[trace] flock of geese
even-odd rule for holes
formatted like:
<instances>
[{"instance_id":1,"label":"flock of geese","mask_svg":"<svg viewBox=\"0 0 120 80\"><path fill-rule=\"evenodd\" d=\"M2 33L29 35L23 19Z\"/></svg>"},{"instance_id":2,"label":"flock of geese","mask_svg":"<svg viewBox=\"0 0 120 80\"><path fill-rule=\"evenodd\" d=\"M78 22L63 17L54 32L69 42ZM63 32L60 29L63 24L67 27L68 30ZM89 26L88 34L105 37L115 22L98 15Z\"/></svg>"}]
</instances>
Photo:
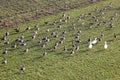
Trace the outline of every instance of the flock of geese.
<instances>
[{"instance_id":1,"label":"flock of geese","mask_svg":"<svg viewBox=\"0 0 120 80\"><path fill-rule=\"evenodd\" d=\"M91 49L93 48L93 44L94 46L97 42L97 38L94 38L96 39L91 42L91 40L88 48ZM103 47L105 48L103 49L107 49L108 47L108 45L106 41L105 42L105 43Z\"/></svg>"},{"instance_id":2,"label":"flock of geese","mask_svg":"<svg viewBox=\"0 0 120 80\"><path fill-rule=\"evenodd\" d=\"M79 44L81 41L79 38L80 33L81 35L81 30L80 28L77 32L77 33L73 42L72 43L72 49L70 50L70 54L71 56L75 54L75 51L79 50ZM89 16L93 18L92 19L96 22L91 23L90 21L90 25L89 28L92 28L91 24L92 26L94 23L98 23L97 26L100 26L101 25L97 17L97 16L94 15L94 17L91 12L89 13L87 14L89 15L81 14L81 16L77 17L77 22L80 23L81 23L82 18L83 19L85 20L85 18ZM50 25L57 25L55 24L59 25L57 27L57 29L61 29L62 28L62 24L60 23L67 23L71 18L68 14L68 16L64 13L62 13L62 15L60 19L59 20L60 24L57 24L58 21L55 19ZM23 46L23 47L27 45L27 44L24 40L25 37L23 33L22 35L21 35L14 41L14 45L10 46L15 49L17 48L17 44L15 43L19 43L19 45ZM103 35L102 33L100 38L96 38L93 40L92 41L90 36L88 39L88 48L91 49L99 42L97 41L101 41L102 40L102 36L104 36L104 33ZM53 50L56 51L56 49L57 49L59 45L64 43L66 38L65 37L65 33L66 35L67 31L62 31L62 39L61 37L59 42L55 42L54 47L53 45ZM112 8L112 4L110 2L110 5L101 9L96 8L95 11L98 12L99 12L99 13L102 17L103 21L105 19L105 16L104 15L106 10ZM43 39L38 42L38 44L41 48L45 48L45 47L48 42L50 42L50 38L47 36L46 35ZM32 34L31 39L34 41L36 38L40 29L40 27L39 26L35 26L34 28L34 32ZM7 38L10 34L7 30L5 34L1 39L2 41L3 39L5 46L10 44L10 40L7 40ZM58 33L53 31L54 32L50 33L50 29L46 29L45 32L51 34L52 37L55 38L59 38L59 37ZM111 22L109 25L110 28L113 28L113 24L112 22L117 15L118 17L118 14L116 13L110 18ZM103 46L104 49L108 49L108 45L106 40ZM72 30L75 30L76 28L76 24L74 23L72 23ZM18 26L16 29L15 27L15 32L19 34L20 30L20 29ZM2 54L5 55L8 53L7 47L3 52ZM4 58L2 62L2 64L7 64L7 59ZM25 32L31 30L31 28L29 25L27 28L26 26ZM22 52L27 53L29 52L29 48L24 47L27 48ZM22 66L21 65L20 70L24 71L26 69L24 68L26 67ZM68 51L66 50L68 50L66 46L64 46L63 51L66 52ZM43 56L47 55L48 54L45 50L42 54L43 54ZM44 23L45 25L49 25L49 23L50 22L46 21ZM117 34L115 32L114 34L114 38L117 38ZM103 22L104 24L108 22L104 21ZM82 25L86 24L83 21Z\"/></svg>"}]
</instances>

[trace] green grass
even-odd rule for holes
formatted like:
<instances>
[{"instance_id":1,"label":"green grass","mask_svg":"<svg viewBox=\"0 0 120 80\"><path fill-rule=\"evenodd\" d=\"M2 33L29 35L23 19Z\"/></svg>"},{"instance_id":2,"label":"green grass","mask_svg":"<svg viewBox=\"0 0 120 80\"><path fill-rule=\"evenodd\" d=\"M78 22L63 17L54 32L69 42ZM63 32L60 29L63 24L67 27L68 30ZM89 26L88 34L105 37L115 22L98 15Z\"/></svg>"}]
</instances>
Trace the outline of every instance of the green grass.
<instances>
[{"instance_id":1,"label":"green grass","mask_svg":"<svg viewBox=\"0 0 120 80\"><path fill-rule=\"evenodd\" d=\"M0 60L2 63L3 57L2 53L6 47L8 50L8 55L7 53L4 57L7 59L8 63L6 65L0 64L0 80L119 80L120 78L120 48L119 50L120 45L119 40L120 42L120 26L119 28L120 22L120 18L119 20L120 14L120 7L119 5L120 1L116 0L108 0L96 4L92 4L82 7L75 9L70 10L65 12L65 14L70 15L71 19L66 23L62 23L62 28L58 30L57 28L56 28L59 23L58 24L54 26L50 26L50 25L56 18L57 22L61 16L61 13L56 14L48 16L22 24L17 25L22 30L18 33L15 33L14 30L16 26L11 27L7 29L10 34L10 35L6 38L10 40L10 45L7 46L3 45L4 41L0 40ZM87 14L90 12L94 15L98 16L99 21L102 25L98 28L94 23L93 28L89 29L88 28L88 24L94 20L89 17L86 18L80 23L77 22L77 17L82 13ZM31 41L26 42L29 49L29 51L27 54L23 54L23 50L27 47L22 47L18 45L17 44L17 49L11 49L11 45L13 45L15 39L21 35L24 34L25 37L25 41L29 40ZM81 43L79 44L80 50L74 52L76 53L72 56L70 56L70 52L72 47L71 44L75 37L76 33L80 28L83 31L80 35ZM103 25L102 21L103 21L98 12L94 11L94 8L98 7L100 9L109 4L111 2L113 2L113 8L105 11L105 15L107 23ZM105 35L102 42L100 42L93 47L93 49L88 49L88 44L87 40L91 35L92 40L96 37L100 36L101 32ZM27 26L31 26L32 28L36 25L39 25L40 30L39 31L36 40L32 41L31 40L31 36L34 30L34 29L28 30L30 31L25 31L26 27ZM58 48L55 52L51 49L55 43L56 42L60 41L61 36L62 38L61 32L63 31L66 30L65 38L66 38L63 44L58 46ZM37 45L38 40L46 36L50 37L50 41L46 46L46 48L42 48ZM109 17L113 15L116 11L119 15L112 21L115 27L114 26L111 30L109 27L110 21L109 22ZM58 32L59 36L59 38L57 39L53 39L51 35L52 31ZM0 38L2 38L5 32L6 32L6 28L0 30ZM109 42L108 43L108 49L104 50L103 46L105 41ZM21 65L24 65L26 69L24 72L20 71L19 69ZM76 29L74 30L73 31L71 25L73 21L76 25ZM63 48L66 44L67 49L69 50L65 53L63 52ZM114 40L113 34L117 32L118 38ZM42 56L42 54L44 50L48 53L46 56ZM50 29L50 33L45 33L45 30L49 28ZM44 21L49 21L49 25L44 25ZM85 21L85 25L80 24Z\"/></svg>"},{"instance_id":2,"label":"green grass","mask_svg":"<svg viewBox=\"0 0 120 80\"><path fill-rule=\"evenodd\" d=\"M88 0L83 0L85 1L80 0L76 1L78 0L66 0L64 3L64 0L55 0L57 1L51 0L43 0L45 1L41 0L24 0L20 1L14 0L15 1L11 0L5 1L4 0L0 0L0 5L1 9L0 7L1 13L4 12L4 14L0 14L0 16L4 16L5 17L7 15L11 16L9 15L15 15L16 13L20 13L20 15L23 11L23 13L35 11L36 9L36 8L41 11L42 10L46 10L48 7L48 9L51 8L59 8L57 7L62 8L65 6L66 3L68 6L73 6L75 4L79 2L79 3L84 2L88 2Z\"/></svg>"},{"instance_id":3,"label":"green grass","mask_svg":"<svg viewBox=\"0 0 120 80\"><path fill-rule=\"evenodd\" d=\"M6 24L10 26L11 25L15 25L16 23L15 21L19 22L20 24L22 20L22 22L24 22L28 20L32 20L37 18L35 17L39 17L38 18L42 16L47 15L51 13L52 14L56 12L61 11L61 9L66 9L65 8L65 6L66 4L68 8L72 8L80 6L84 6L85 5L90 4L89 0L83 0L85 1L81 0L56 0L57 1L51 0L43 0L45 1L41 0L22 0L18 1L16 0L12 1L14 0L10 0L4 1L5 0L0 0L0 27L5 27L1 25L5 22L8 23ZM37 16L36 15L37 12ZM63 11L65 10L62 10Z\"/></svg>"},{"instance_id":4,"label":"green grass","mask_svg":"<svg viewBox=\"0 0 120 80\"><path fill-rule=\"evenodd\" d=\"M22 16L30 14L28 15L32 14L30 15L33 15L37 8L39 12L39 13L47 11L49 9L57 8L61 9L59 8L64 8L65 3L64 0L56 0L58 1L50 0L43 0L45 1L41 0L28 0L30 1L26 0L18 1L16 0L12 1L14 0L3 1L5 0L0 0L0 18L1 16L0 20L2 18L6 18L12 16L16 16L16 14L20 15ZM76 4L77 2L78 4L78 1L76 0L67 0L66 3L68 6L72 6ZM79 2L79 3L86 2L89 0L81 1L83 0L79 0ZM22 14L24 15L21 15Z\"/></svg>"}]
</instances>

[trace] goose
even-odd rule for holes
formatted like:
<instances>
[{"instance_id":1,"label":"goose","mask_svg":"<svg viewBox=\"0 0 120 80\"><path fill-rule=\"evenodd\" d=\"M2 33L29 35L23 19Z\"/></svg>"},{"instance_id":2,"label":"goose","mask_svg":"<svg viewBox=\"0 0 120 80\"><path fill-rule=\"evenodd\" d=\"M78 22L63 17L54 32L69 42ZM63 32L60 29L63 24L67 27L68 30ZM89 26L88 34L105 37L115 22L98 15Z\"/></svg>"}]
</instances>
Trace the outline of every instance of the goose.
<instances>
[{"instance_id":1,"label":"goose","mask_svg":"<svg viewBox=\"0 0 120 80\"><path fill-rule=\"evenodd\" d=\"M47 25L48 23L48 21L45 21L44 24Z\"/></svg>"},{"instance_id":2,"label":"goose","mask_svg":"<svg viewBox=\"0 0 120 80\"><path fill-rule=\"evenodd\" d=\"M7 64L7 60L3 60L2 63L3 64Z\"/></svg>"},{"instance_id":3,"label":"goose","mask_svg":"<svg viewBox=\"0 0 120 80\"><path fill-rule=\"evenodd\" d=\"M4 52L3 50L3 54L7 54L8 52L6 48Z\"/></svg>"},{"instance_id":4,"label":"goose","mask_svg":"<svg viewBox=\"0 0 120 80\"><path fill-rule=\"evenodd\" d=\"M55 42L55 46L58 46L60 44L56 43Z\"/></svg>"},{"instance_id":5,"label":"goose","mask_svg":"<svg viewBox=\"0 0 120 80\"><path fill-rule=\"evenodd\" d=\"M75 30L76 28L77 27L73 26L72 29Z\"/></svg>"},{"instance_id":6,"label":"goose","mask_svg":"<svg viewBox=\"0 0 120 80\"><path fill-rule=\"evenodd\" d=\"M21 40L19 36L15 41L16 42L20 42Z\"/></svg>"},{"instance_id":7,"label":"goose","mask_svg":"<svg viewBox=\"0 0 120 80\"><path fill-rule=\"evenodd\" d=\"M24 40L22 39L20 39L19 42L24 43Z\"/></svg>"},{"instance_id":8,"label":"goose","mask_svg":"<svg viewBox=\"0 0 120 80\"><path fill-rule=\"evenodd\" d=\"M29 26L24 30L30 30L32 28Z\"/></svg>"},{"instance_id":9,"label":"goose","mask_svg":"<svg viewBox=\"0 0 120 80\"><path fill-rule=\"evenodd\" d=\"M63 21L60 17L59 21L62 22Z\"/></svg>"},{"instance_id":10,"label":"goose","mask_svg":"<svg viewBox=\"0 0 120 80\"><path fill-rule=\"evenodd\" d=\"M54 36L54 35L57 33L53 32L50 34Z\"/></svg>"},{"instance_id":11,"label":"goose","mask_svg":"<svg viewBox=\"0 0 120 80\"><path fill-rule=\"evenodd\" d=\"M57 28L61 28L61 24L60 23L57 27Z\"/></svg>"},{"instance_id":12,"label":"goose","mask_svg":"<svg viewBox=\"0 0 120 80\"><path fill-rule=\"evenodd\" d=\"M89 12L88 15L92 15L93 14Z\"/></svg>"},{"instance_id":13,"label":"goose","mask_svg":"<svg viewBox=\"0 0 120 80\"><path fill-rule=\"evenodd\" d=\"M79 15L82 17L84 17L85 14L83 13Z\"/></svg>"},{"instance_id":14,"label":"goose","mask_svg":"<svg viewBox=\"0 0 120 80\"><path fill-rule=\"evenodd\" d=\"M96 16L92 16L93 19L96 19Z\"/></svg>"},{"instance_id":15,"label":"goose","mask_svg":"<svg viewBox=\"0 0 120 80\"><path fill-rule=\"evenodd\" d=\"M90 50L93 46L91 42L90 41L89 48Z\"/></svg>"},{"instance_id":16,"label":"goose","mask_svg":"<svg viewBox=\"0 0 120 80\"><path fill-rule=\"evenodd\" d=\"M45 42L49 42L50 40L51 39L46 39Z\"/></svg>"},{"instance_id":17,"label":"goose","mask_svg":"<svg viewBox=\"0 0 120 80\"><path fill-rule=\"evenodd\" d=\"M26 53L28 53L29 49L27 48L23 51Z\"/></svg>"},{"instance_id":18,"label":"goose","mask_svg":"<svg viewBox=\"0 0 120 80\"><path fill-rule=\"evenodd\" d=\"M95 11L99 11L99 9L97 8L95 8Z\"/></svg>"},{"instance_id":19,"label":"goose","mask_svg":"<svg viewBox=\"0 0 120 80\"><path fill-rule=\"evenodd\" d=\"M104 10L104 11L108 9L106 7L102 9Z\"/></svg>"},{"instance_id":20,"label":"goose","mask_svg":"<svg viewBox=\"0 0 120 80\"><path fill-rule=\"evenodd\" d=\"M64 31L63 30L62 35L65 35L66 33L66 31Z\"/></svg>"},{"instance_id":21,"label":"goose","mask_svg":"<svg viewBox=\"0 0 120 80\"><path fill-rule=\"evenodd\" d=\"M23 66L21 66L20 69L21 71L25 71L25 67Z\"/></svg>"},{"instance_id":22,"label":"goose","mask_svg":"<svg viewBox=\"0 0 120 80\"><path fill-rule=\"evenodd\" d=\"M82 33L81 32L81 29L77 31L78 34Z\"/></svg>"},{"instance_id":23,"label":"goose","mask_svg":"<svg viewBox=\"0 0 120 80\"><path fill-rule=\"evenodd\" d=\"M102 41L102 37L98 37L98 41L101 42Z\"/></svg>"},{"instance_id":24,"label":"goose","mask_svg":"<svg viewBox=\"0 0 120 80\"><path fill-rule=\"evenodd\" d=\"M15 49L17 46L14 42L14 45L11 47Z\"/></svg>"},{"instance_id":25,"label":"goose","mask_svg":"<svg viewBox=\"0 0 120 80\"><path fill-rule=\"evenodd\" d=\"M68 21L71 17L69 16L67 16Z\"/></svg>"},{"instance_id":26,"label":"goose","mask_svg":"<svg viewBox=\"0 0 120 80\"><path fill-rule=\"evenodd\" d=\"M39 29L40 29L38 25L35 25L34 28L34 30L39 31Z\"/></svg>"},{"instance_id":27,"label":"goose","mask_svg":"<svg viewBox=\"0 0 120 80\"><path fill-rule=\"evenodd\" d=\"M65 40L66 39L64 35L61 39L60 37L60 40Z\"/></svg>"},{"instance_id":28,"label":"goose","mask_svg":"<svg viewBox=\"0 0 120 80\"><path fill-rule=\"evenodd\" d=\"M104 15L105 14L102 10L101 14Z\"/></svg>"},{"instance_id":29,"label":"goose","mask_svg":"<svg viewBox=\"0 0 120 80\"><path fill-rule=\"evenodd\" d=\"M5 45L9 45L10 44L9 40L4 42Z\"/></svg>"},{"instance_id":30,"label":"goose","mask_svg":"<svg viewBox=\"0 0 120 80\"><path fill-rule=\"evenodd\" d=\"M76 33L76 36L79 36L80 34L81 33Z\"/></svg>"},{"instance_id":31,"label":"goose","mask_svg":"<svg viewBox=\"0 0 120 80\"><path fill-rule=\"evenodd\" d=\"M104 21L102 22L105 24L108 22Z\"/></svg>"},{"instance_id":32,"label":"goose","mask_svg":"<svg viewBox=\"0 0 120 80\"><path fill-rule=\"evenodd\" d=\"M100 36L102 39L104 36L104 34L102 32Z\"/></svg>"},{"instance_id":33,"label":"goose","mask_svg":"<svg viewBox=\"0 0 120 80\"><path fill-rule=\"evenodd\" d=\"M40 46L43 48L45 48L45 44L43 42Z\"/></svg>"},{"instance_id":34,"label":"goose","mask_svg":"<svg viewBox=\"0 0 120 80\"><path fill-rule=\"evenodd\" d=\"M91 42L92 44L93 45L97 43L97 38L95 38L95 40Z\"/></svg>"},{"instance_id":35,"label":"goose","mask_svg":"<svg viewBox=\"0 0 120 80\"><path fill-rule=\"evenodd\" d=\"M73 42L72 47L73 48L77 47L76 46Z\"/></svg>"},{"instance_id":36,"label":"goose","mask_svg":"<svg viewBox=\"0 0 120 80\"><path fill-rule=\"evenodd\" d=\"M46 32L49 32L49 29L47 29Z\"/></svg>"},{"instance_id":37,"label":"goose","mask_svg":"<svg viewBox=\"0 0 120 80\"><path fill-rule=\"evenodd\" d=\"M81 40L80 39L76 39L76 41L75 41L77 44L81 42Z\"/></svg>"},{"instance_id":38,"label":"goose","mask_svg":"<svg viewBox=\"0 0 120 80\"><path fill-rule=\"evenodd\" d=\"M44 41L48 39L47 35L46 37L45 37L41 40L45 40Z\"/></svg>"},{"instance_id":39,"label":"goose","mask_svg":"<svg viewBox=\"0 0 120 80\"><path fill-rule=\"evenodd\" d=\"M67 16L66 15L63 11L62 16L63 17Z\"/></svg>"},{"instance_id":40,"label":"goose","mask_svg":"<svg viewBox=\"0 0 120 80\"><path fill-rule=\"evenodd\" d=\"M2 40L6 41L7 37L5 36L3 36Z\"/></svg>"},{"instance_id":41,"label":"goose","mask_svg":"<svg viewBox=\"0 0 120 80\"><path fill-rule=\"evenodd\" d=\"M57 21L56 18L53 22L54 26L57 22Z\"/></svg>"},{"instance_id":42,"label":"goose","mask_svg":"<svg viewBox=\"0 0 120 80\"><path fill-rule=\"evenodd\" d=\"M62 44L63 44L63 40L60 40L59 43Z\"/></svg>"},{"instance_id":43,"label":"goose","mask_svg":"<svg viewBox=\"0 0 120 80\"><path fill-rule=\"evenodd\" d=\"M43 56L47 55L47 52L43 52Z\"/></svg>"},{"instance_id":44,"label":"goose","mask_svg":"<svg viewBox=\"0 0 120 80\"><path fill-rule=\"evenodd\" d=\"M100 20L96 19L95 18L95 22L98 22Z\"/></svg>"},{"instance_id":45,"label":"goose","mask_svg":"<svg viewBox=\"0 0 120 80\"><path fill-rule=\"evenodd\" d=\"M109 25L110 28L113 28L113 24L111 22Z\"/></svg>"},{"instance_id":46,"label":"goose","mask_svg":"<svg viewBox=\"0 0 120 80\"><path fill-rule=\"evenodd\" d=\"M24 39L24 36L23 33L20 37L20 39Z\"/></svg>"},{"instance_id":47,"label":"goose","mask_svg":"<svg viewBox=\"0 0 120 80\"><path fill-rule=\"evenodd\" d=\"M32 38L33 41L36 37L36 35L33 35Z\"/></svg>"},{"instance_id":48,"label":"goose","mask_svg":"<svg viewBox=\"0 0 120 80\"><path fill-rule=\"evenodd\" d=\"M38 41L39 46L41 43L42 45L42 40Z\"/></svg>"},{"instance_id":49,"label":"goose","mask_svg":"<svg viewBox=\"0 0 120 80\"><path fill-rule=\"evenodd\" d=\"M114 18L113 15L110 19L111 21L115 19Z\"/></svg>"},{"instance_id":50,"label":"goose","mask_svg":"<svg viewBox=\"0 0 120 80\"><path fill-rule=\"evenodd\" d=\"M73 27L77 24L74 23L72 23L72 27Z\"/></svg>"},{"instance_id":51,"label":"goose","mask_svg":"<svg viewBox=\"0 0 120 80\"><path fill-rule=\"evenodd\" d=\"M70 54L71 56L74 55L75 51L74 53L74 50L71 50Z\"/></svg>"},{"instance_id":52,"label":"goose","mask_svg":"<svg viewBox=\"0 0 120 80\"><path fill-rule=\"evenodd\" d=\"M54 46L53 50L55 51L57 48L57 46Z\"/></svg>"},{"instance_id":53,"label":"goose","mask_svg":"<svg viewBox=\"0 0 120 80\"><path fill-rule=\"evenodd\" d=\"M90 42L91 40L91 38L90 35L87 41Z\"/></svg>"},{"instance_id":54,"label":"goose","mask_svg":"<svg viewBox=\"0 0 120 80\"><path fill-rule=\"evenodd\" d=\"M26 46L27 44L26 43L22 43L21 46Z\"/></svg>"},{"instance_id":55,"label":"goose","mask_svg":"<svg viewBox=\"0 0 120 80\"><path fill-rule=\"evenodd\" d=\"M20 28L18 26L15 30L14 28L15 32L20 32Z\"/></svg>"},{"instance_id":56,"label":"goose","mask_svg":"<svg viewBox=\"0 0 120 80\"><path fill-rule=\"evenodd\" d=\"M78 34L75 38L75 39L79 40L79 36Z\"/></svg>"},{"instance_id":57,"label":"goose","mask_svg":"<svg viewBox=\"0 0 120 80\"><path fill-rule=\"evenodd\" d=\"M117 38L117 36L114 32L114 38Z\"/></svg>"},{"instance_id":58,"label":"goose","mask_svg":"<svg viewBox=\"0 0 120 80\"><path fill-rule=\"evenodd\" d=\"M66 46L64 46L64 52L68 51L67 50Z\"/></svg>"},{"instance_id":59,"label":"goose","mask_svg":"<svg viewBox=\"0 0 120 80\"><path fill-rule=\"evenodd\" d=\"M102 24L98 23L97 26L100 27L101 25Z\"/></svg>"},{"instance_id":60,"label":"goose","mask_svg":"<svg viewBox=\"0 0 120 80\"><path fill-rule=\"evenodd\" d=\"M5 35L8 36L9 36L9 32L6 32Z\"/></svg>"},{"instance_id":61,"label":"goose","mask_svg":"<svg viewBox=\"0 0 120 80\"><path fill-rule=\"evenodd\" d=\"M37 30L35 30L33 34L36 35L38 34Z\"/></svg>"},{"instance_id":62,"label":"goose","mask_svg":"<svg viewBox=\"0 0 120 80\"><path fill-rule=\"evenodd\" d=\"M108 47L107 42L105 40L104 49L107 49Z\"/></svg>"},{"instance_id":63,"label":"goose","mask_svg":"<svg viewBox=\"0 0 120 80\"><path fill-rule=\"evenodd\" d=\"M39 31L41 29L38 27L34 30Z\"/></svg>"},{"instance_id":64,"label":"goose","mask_svg":"<svg viewBox=\"0 0 120 80\"><path fill-rule=\"evenodd\" d=\"M58 35L56 34L55 33L54 38L58 38Z\"/></svg>"},{"instance_id":65,"label":"goose","mask_svg":"<svg viewBox=\"0 0 120 80\"><path fill-rule=\"evenodd\" d=\"M68 21L69 20L65 19L64 22L67 23Z\"/></svg>"},{"instance_id":66,"label":"goose","mask_svg":"<svg viewBox=\"0 0 120 80\"><path fill-rule=\"evenodd\" d=\"M75 46L77 47L74 49L78 51L79 50L79 46Z\"/></svg>"},{"instance_id":67,"label":"goose","mask_svg":"<svg viewBox=\"0 0 120 80\"><path fill-rule=\"evenodd\" d=\"M81 20L81 18L79 18L78 17L77 22L80 22Z\"/></svg>"},{"instance_id":68,"label":"goose","mask_svg":"<svg viewBox=\"0 0 120 80\"><path fill-rule=\"evenodd\" d=\"M36 31L38 27L39 28L37 24L36 26L35 24L34 28Z\"/></svg>"}]
</instances>

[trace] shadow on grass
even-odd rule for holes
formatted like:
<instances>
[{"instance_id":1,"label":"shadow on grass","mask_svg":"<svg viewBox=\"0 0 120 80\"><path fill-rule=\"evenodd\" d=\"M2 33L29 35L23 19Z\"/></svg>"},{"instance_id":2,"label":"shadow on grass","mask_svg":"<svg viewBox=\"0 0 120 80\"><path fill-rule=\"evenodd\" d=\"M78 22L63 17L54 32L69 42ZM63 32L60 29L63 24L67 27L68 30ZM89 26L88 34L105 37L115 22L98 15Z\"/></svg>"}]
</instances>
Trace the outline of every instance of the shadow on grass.
<instances>
[{"instance_id":1,"label":"shadow on grass","mask_svg":"<svg viewBox=\"0 0 120 80\"><path fill-rule=\"evenodd\" d=\"M100 53L104 51L106 49L101 49L99 50L98 50L94 53Z\"/></svg>"},{"instance_id":2,"label":"shadow on grass","mask_svg":"<svg viewBox=\"0 0 120 80\"><path fill-rule=\"evenodd\" d=\"M83 53L85 53L90 50L88 49L82 49L78 52Z\"/></svg>"},{"instance_id":3,"label":"shadow on grass","mask_svg":"<svg viewBox=\"0 0 120 80\"><path fill-rule=\"evenodd\" d=\"M32 62L34 62L43 58L45 56L40 55L39 57L36 57L32 59Z\"/></svg>"},{"instance_id":4,"label":"shadow on grass","mask_svg":"<svg viewBox=\"0 0 120 80\"><path fill-rule=\"evenodd\" d=\"M113 42L114 40L115 39L112 39L108 40L108 42Z\"/></svg>"}]
</instances>

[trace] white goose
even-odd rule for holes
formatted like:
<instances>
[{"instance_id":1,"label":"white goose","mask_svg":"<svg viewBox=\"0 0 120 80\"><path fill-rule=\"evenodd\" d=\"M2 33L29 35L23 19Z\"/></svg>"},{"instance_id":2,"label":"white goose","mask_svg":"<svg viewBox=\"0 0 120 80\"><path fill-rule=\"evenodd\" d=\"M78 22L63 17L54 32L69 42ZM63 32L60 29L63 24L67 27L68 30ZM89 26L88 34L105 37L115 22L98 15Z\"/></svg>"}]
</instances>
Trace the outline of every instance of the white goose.
<instances>
[{"instance_id":1,"label":"white goose","mask_svg":"<svg viewBox=\"0 0 120 80\"><path fill-rule=\"evenodd\" d=\"M96 39L91 42L92 44L93 45L97 43L97 38L94 38Z\"/></svg>"},{"instance_id":2,"label":"white goose","mask_svg":"<svg viewBox=\"0 0 120 80\"><path fill-rule=\"evenodd\" d=\"M89 48L90 50L93 46L91 42L90 41Z\"/></svg>"},{"instance_id":3,"label":"white goose","mask_svg":"<svg viewBox=\"0 0 120 80\"><path fill-rule=\"evenodd\" d=\"M107 49L108 47L107 42L105 40L104 49Z\"/></svg>"}]
</instances>

